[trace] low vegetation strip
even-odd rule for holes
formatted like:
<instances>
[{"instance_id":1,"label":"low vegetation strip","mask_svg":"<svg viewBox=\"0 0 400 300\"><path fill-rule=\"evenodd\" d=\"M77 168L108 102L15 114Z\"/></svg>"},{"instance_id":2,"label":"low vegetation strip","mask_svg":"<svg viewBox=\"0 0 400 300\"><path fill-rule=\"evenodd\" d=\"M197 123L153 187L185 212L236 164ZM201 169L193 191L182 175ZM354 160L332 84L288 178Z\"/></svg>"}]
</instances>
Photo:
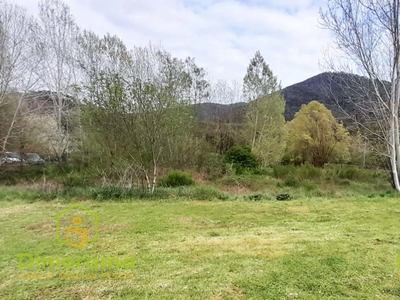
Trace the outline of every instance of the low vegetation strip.
<instances>
[{"instance_id":1,"label":"low vegetation strip","mask_svg":"<svg viewBox=\"0 0 400 300\"><path fill-rule=\"evenodd\" d=\"M28 203L24 200L0 201L1 254L0 259L0 299L226 299L398 299L400 295L397 258L400 251L400 241L398 236L400 205L399 199L384 197L360 197L331 200L320 198L286 201L247 201L243 200L207 201L144 201L136 202L84 201L78 202L100 217L98 230L99 240L89 244L83 249L76 249L56 241L54 217L71 204L58 201ZM109 272L99 269L19 269L19 253L31 253L40 257L74 258L79 257L114 257L122 260L129 257L135 260L134 268L127 273L125 269L113 269Z\"/></svg>"}]
</instances>

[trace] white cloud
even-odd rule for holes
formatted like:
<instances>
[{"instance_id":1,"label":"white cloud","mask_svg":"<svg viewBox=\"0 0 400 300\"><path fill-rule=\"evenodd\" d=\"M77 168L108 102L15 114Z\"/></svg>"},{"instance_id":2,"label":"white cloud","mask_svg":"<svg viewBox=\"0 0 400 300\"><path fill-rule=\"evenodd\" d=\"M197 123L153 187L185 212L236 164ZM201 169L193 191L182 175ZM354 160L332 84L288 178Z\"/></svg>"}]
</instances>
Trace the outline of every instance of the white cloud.
<instances>
[{"instance_id":1,"label":"white cloud","mask_svg":"<svg viewBox=\"0 0 400 300\"><path fill-rule=\"evenodd\" d=\"M85 29L91 29L101 36L107 32L118 35L130 49L136 46L145 46L150 41L161 44L175 56L182 58L188 56L195 57L198 64L207 69L211 77L217 79L240 80L244 77L248 63L256 51L260 50L266 61L285 86L301 81L319 73L318 62L322 57L322 47L329 42L329 33L318 28L318 7L321 1L315 0L246 0L205 0L201 1L189 0L116 0L112 1L76 0L67 0L79 26ZM12 3L17 3L24 6L33 14L37 13L37 0L28 1L20 0L8 0Z\"/></svg>"}]
</instances>

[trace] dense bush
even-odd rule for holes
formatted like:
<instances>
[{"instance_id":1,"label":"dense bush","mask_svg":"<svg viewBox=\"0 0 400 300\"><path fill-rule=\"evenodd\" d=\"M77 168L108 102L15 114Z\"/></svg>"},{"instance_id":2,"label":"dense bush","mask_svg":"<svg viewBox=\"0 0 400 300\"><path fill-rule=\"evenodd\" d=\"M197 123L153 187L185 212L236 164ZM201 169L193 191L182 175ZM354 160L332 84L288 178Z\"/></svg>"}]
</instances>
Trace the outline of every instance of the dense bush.
<instances>
[{"instance_id":1,"label":"dense bush","mask_svg":"<svg viewBox=\"0 0 400 300\"><path fill-rule=\"evenodd\" d=\"M159 186L166 187L171 187L188 186L196 184L192 177L192 174L180 171L170 171L167 176L160 179L159 182Z\"/></svg>"},{"instance_id":2,"label":"dense bush","mask_svg":"<svg viewBox=\"0 0 400 300\"><path fill-rule=\"evenodd\" d=\"M237 174L241 174L245 171L249 171L257 169L258 163L256 156L252 152L250 147L240 146L236 146L227 151L226 156L225 154L224 163L231 164L236 173Z\"/></svg>"}]
</instances>

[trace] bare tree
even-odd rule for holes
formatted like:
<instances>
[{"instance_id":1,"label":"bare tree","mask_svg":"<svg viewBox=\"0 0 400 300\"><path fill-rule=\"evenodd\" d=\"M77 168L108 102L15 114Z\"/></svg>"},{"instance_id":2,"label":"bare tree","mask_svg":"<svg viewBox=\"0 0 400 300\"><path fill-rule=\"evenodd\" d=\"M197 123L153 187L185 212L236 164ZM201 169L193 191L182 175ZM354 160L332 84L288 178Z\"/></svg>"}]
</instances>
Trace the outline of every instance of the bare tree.
<instances>
[{"instance_id":1,"label":"bare tree","mask_svg":"<svg viewBox=\"0 0 400 300\"><path fill-rule=\"evenodd\" d=\"M185 67L187 75L187 81L188 85L187 92L185 97L195 104L201 103L209 98L210 94L210 84L207 78L207 74L206 70L202 68L197 65L194 58L188 57L185 60Z\"/></svg>"},{"instance_id":2,"label":"bare tree","mask_svg":"<svg viewBox=\"0 0 400 300\"><path fill-rule=\"evenodd\" d=\"M21 108L24 103L25 96L37 83L37 77L33 75L40 63L40 59L37 55L37 44L33 32L37 25L33 18L29 17L24 9L20 6L8 4L7 2L0 2L0 117L2 121L0 136L0 151L3 152L7 150L10 138L18 132L18 120L21 116Z\"/></svg>"},{"instance_id":3,"label":"bare tree","mask_svg":"<svg viewBox=\"0 0 400 300\"><path fill-rule=\"evenodd\" d=\"M86 83L83 93L86 99L84 107L87 132L97 145L102 145L98 148L103 154L102 159L108 158L114 166L118 164L127 170L132 174L141 175L150 191L154 191L162 162L166 162L173 154L177 155L177 146L188 127L191 118L188 106L190 100L185 97L188 88L184 62L174 58L162 48L151 45L144 48L138 47L129 52L119 38L108 35L101 39L97 39L94 35L86 34L80 42L83 47L88 53L83 56L82 65L87 75ZM90 62L98 60L102 62L94 65Z\"/></svg>"},{"instance_id":4,"label":"bare tree","mask_svg":"<svg viewBox=\"0 0 400 300\"><path fill-rule=\"evenodd\" d=\"M203 106L204 113L203 114L205 118L201 127L201 131L205 134L205 139L214 147L214 151L220 154L224 154L232 147L236 144L241 142L242 137L240 133L242 128L243 111L245 106L244 103L238 104L237 103L242 102L242 87L240 83L235 81L231 83L223 80L219 80L212 83L210 87L210 97L214 103Z\"/></svg>"},{"instance_id":5,"label":"bare tree","mask_svg":"<svg viewBox=\"0 0 400 300\"><path fill-rule=\"evenodd\" d=\"M77 68L76 64L78 54L77 39L79 35L79 29L76 24L67 4L61 0L44 0L39 3L39 14L40 26L35 33L40 44L40 54L42 58L42 63L37 70L37 74L40 79L42 88L50 92L53 104L53 115L57 125L56 132L48 139L52 142L54 154L59 158L63 158L66 154L70 146L70 140L68 124L68 111L73 101L74 89L77 82Z\"/></svg>"},{"instance_id":6,"label":"bare tree","mask_svg":"<svg viewBox=\"0 0 400 300\"><path fill-rule=\"evenodd\" d=\"M341 55L338 59L353 70L369 78L371 86L367 88L366 99L357 104L356 109L364 118L362 122L358 120L359 124L382 140L386 146L387 150L386 155L389 157L394 189L400 191L399 173L400 165L399 120L400 85L400 47L399 22L400 0L329 0L327 11L321 11L322 24L334 34L336 48ZM374 120L369 124L365 120Z\"/></svg>"}]
</instances>

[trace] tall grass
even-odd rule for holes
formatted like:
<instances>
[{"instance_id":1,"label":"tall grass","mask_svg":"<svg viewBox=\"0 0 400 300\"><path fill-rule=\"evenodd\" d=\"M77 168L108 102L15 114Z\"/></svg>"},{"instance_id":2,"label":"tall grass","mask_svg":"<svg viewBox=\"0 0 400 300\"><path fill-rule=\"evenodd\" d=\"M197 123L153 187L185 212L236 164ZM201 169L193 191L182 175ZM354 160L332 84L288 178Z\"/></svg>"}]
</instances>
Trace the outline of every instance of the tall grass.
<instances>
[{"instance_id":1,"label":"tall grass","mask_svg":"<svg viewBox=\"0 0 400 300\"><path fill-rule=\"evenodd\" d=\"M39 201L43 200L48 201L56 199L73 200L119 201L142 200L142 199L151 200L164 200L180 198L190 200L228 200L231 196L210 185L195 185L197 186L168 188L162 187L156 188L153 193L145 189L133 189L114 186L94 187L69 187L61 189L40 189L36 187L13 186L13 187L0 186L0 198L7 201L18 200L25 200L29 202Z\"/></svg>"},{"instance_id":2,"label":"tall grass","mask_svg":"<svg viewBox=\"0 0 400 300\"><path fill-rule=\"evenodd\" d=\"M324 178L330 180L346 179L356 181L375 181L378 179L385 180L389 180L388 173L382 170L369 170L360 168L352 167L348 168L334 167L329 167L324 169L315 167L311 165L304 165L297 167L290 165L278 165L273 167L273 177L281 179L285 179L288 177L292 176L301 181L306 179L311 180L319 181Z\"/></svg>"}]
</instances>

